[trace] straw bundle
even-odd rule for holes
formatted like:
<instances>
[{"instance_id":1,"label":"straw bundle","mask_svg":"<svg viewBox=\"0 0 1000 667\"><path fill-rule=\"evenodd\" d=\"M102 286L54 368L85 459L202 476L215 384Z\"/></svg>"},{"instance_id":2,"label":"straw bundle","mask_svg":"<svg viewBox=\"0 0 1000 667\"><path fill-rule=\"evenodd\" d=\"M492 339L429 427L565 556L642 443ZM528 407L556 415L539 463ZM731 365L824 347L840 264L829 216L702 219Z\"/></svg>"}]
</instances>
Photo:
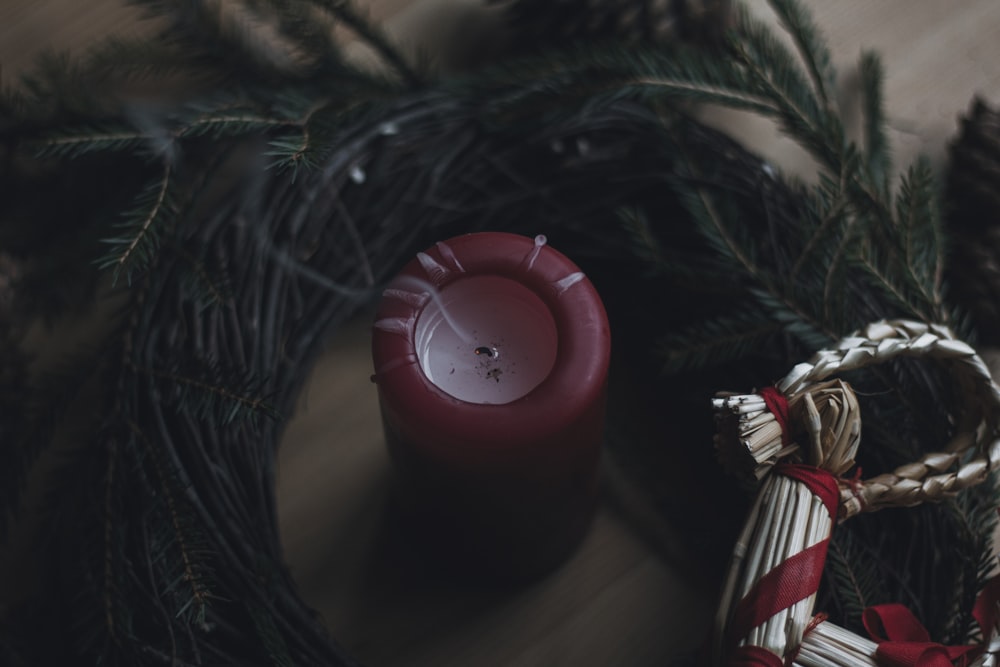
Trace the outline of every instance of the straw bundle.
<instances>
[{"instance_id":1,"label":"straw bundle","mask_svg":"<svg viewBox=\"0 0 1000 667\"><path fill-rule=\"evenodd\" d=\"M740 476L752 476L760 480L775 463L796 453L812 463L839 475L852 468L860 437L860 417L859 408L853 389L839 378L807 387L787 398L788 414L784 428L761 395L720 393L713 401L718 423L715 445L720 464L729 471ZM800 447L792 438L805 434L805 452L800 452Z\"/></svg>"},{"instance_id":2,"label":"straw bundle","mask_svg":"<svg viewBox=\"0 0 1000 667\"><path fill-rule=\"evenodd\" d=\"M878 644L827 621L815 625L806 635L792 663L793 667L879 667L880 664L876 658ZM989 642L985 652L968 662L966 667L997 667L1000 653L1000 638L994 637Z\"/></svg>"},{"instance_id":3,"label":"straw bundle","mask_svg":"<svg viewBox=\"0 0 1000 667\"><path fill-rule=\"evenodd\" d=\"M796 667L878 667L874 656L878 645L871 640L863 638L828 621L824 621L814 626L804 638L792 664Z\"/></svg>"},{"instance_id":4,"label":"straw bundle","mask_svg":"<svg viewBox=\"0 0 1000 667\"><path fill-rule=\"evenodd\" d=\"M763 649L783 659L797 655L795 664L829 667L874 665L875 644L825 622L809 630L816 592L835 518L843 520L859 512L891 506L906 506L941 498L984 480L1000 459L1000 393L983 362L969 345L955 339L945 327L897 320L877 322L842 340L835 348L818 352L809 362L797 365L777 386L755 394L718 394L713 401L720 427L715 442L719 458L730 470L764 480L736 545L715 622L714 658L717 664L726 656ZM852 467L860 438L859 404L848 384L828 376L905 355L931 358L947 365L964 399L963 411L955 420L955 433L943 452L925 455L921 460L867 481L846 481L839 478ZM810 465L775 465L785 457Z\"/></svg>"},{"instance_id":5,"label":"straw bundle","mask_svg":"<svg viewBox=\"0 0 1000 667\"><path fill-rule=\"evenodd\" d=\"M759 625L751 628L746 636L739 639L734 638L733 612L738 603L748 597L755 585L795 555L820 546L824 549L832 531L833 519L821 500L804 483L779 474L772 474L767 476L751 514L737 543L716 621L717 633L738 646L759 646L779 656L784 656L789 647L798 646L811 619L815 600L815 590L788 608L782 609Z\"/></svg>"}]
</instances>

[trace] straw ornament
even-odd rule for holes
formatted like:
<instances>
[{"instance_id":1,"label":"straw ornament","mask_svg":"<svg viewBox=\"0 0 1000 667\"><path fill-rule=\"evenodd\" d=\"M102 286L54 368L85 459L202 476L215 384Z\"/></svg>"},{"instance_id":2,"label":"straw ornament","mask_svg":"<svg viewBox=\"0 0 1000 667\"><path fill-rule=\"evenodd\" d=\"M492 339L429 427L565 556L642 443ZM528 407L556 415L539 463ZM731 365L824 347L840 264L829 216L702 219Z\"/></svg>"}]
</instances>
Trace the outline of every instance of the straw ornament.
<instances>
[{"instance_id":1,"label":"straw ornament","mask_svg":"<svg viewBox=\"0 0 1000 667\"><path fill-rule=\"evenodd\" d=\"M892 636L870 641L812 615L833 525L859 513L943 499L984 480L1000 459L1000 392L983 361L970 346L954 337L946 327L904 320L882 320L842 339L835 347L817 352L809 362L798 364L773 387L750 394L720 393L712 400L718 424L715 446L720 462L732 473L761 481L757 497L736 544L715 621L714 664L751 665L851 666L889 664L884 656L893 651L914 652L915 640L897 635L921 635L922 626L898 605L887 605L885 625ZM962 413L955 416L954 434L941 450L869 480L848 478L861 437L859 402L850 386L833 375L905 356L918 357L945 365L962 396ZM991 664L991 654L980 647L929 647L936 655L961 656L969 664ZM987 642L994 635L997 585L984 603L991 611L976 614ZM878 610L872 610L872 628L884 627Z\"/></svg>"}]
</instances>

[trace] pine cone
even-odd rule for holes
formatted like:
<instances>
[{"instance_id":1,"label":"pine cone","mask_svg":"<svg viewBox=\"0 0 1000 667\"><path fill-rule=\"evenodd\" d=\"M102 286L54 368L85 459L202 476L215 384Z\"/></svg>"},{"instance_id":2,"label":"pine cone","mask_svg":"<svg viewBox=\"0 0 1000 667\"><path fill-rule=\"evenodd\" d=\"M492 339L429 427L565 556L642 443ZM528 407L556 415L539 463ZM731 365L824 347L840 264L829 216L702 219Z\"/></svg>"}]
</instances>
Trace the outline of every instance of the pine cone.
<instances>
[{"instance_id":1,"label":"pine cone","mask_svg":"<svg viewBox=\"0 0 1000 667\"><path fill-rule=\"evenodd\" d=\"M952 246L948 267L948 281L952 286L952 298L970 313L983 343L994 345L1000 344L1000 112L989 108L983 100L975 98L968 117L962 119L960 136L950 149L951 164L947 183L945 212L947 224L952 236Z\"/></svg>"},{"instance_id":2,"label":"pine cone","mask_svg":"<svg viewBox=\"0 0 1000 667\"><path fill-rule=\"evenodd\" d=\"M524 50L540 50L565 47L575 43L614 40L629 44L648 42L664 42L678 39L697 42L712 43L717 41L726 25L730 14L731 0L552 0L540 2L536 0L490 0L491 4L503 7L513 32L514 48Z\"/></svg>"}]
</instances>

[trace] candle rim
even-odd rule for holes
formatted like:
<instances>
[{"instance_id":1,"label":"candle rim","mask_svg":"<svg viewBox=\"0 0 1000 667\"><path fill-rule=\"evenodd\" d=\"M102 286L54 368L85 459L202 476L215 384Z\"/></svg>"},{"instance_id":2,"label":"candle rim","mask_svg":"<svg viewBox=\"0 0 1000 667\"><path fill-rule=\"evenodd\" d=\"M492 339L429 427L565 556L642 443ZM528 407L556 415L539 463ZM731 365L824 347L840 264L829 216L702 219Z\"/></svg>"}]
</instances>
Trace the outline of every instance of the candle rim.
<instances>
[{"instance_id":1,"label":"candle rim","mask_svg":"<svg viewBox=\"0 0 1000 667\"><path fill-rule=\"evenodd\" d=\"M557 346L555 365L543 381L519 399L503 404L474 403L449 395L429 380L416 360L412 325L423 308L397 301L381 303L375 320L386 317L406 318L411 324L409 336L376 329L373 333L373 354L377 361L404 358L408 361L382 372L379 382L385 408L407 423L414 423L442 432L438 446L451 452L476 434L478 452L491 448L503 450L550 436L594 404L595 397L603 392L610 360L610 332L606 312L597 291L575 263L548 244L541 247L530 267L523 261L537 246L533 238L505 232L478 232L452 238L429 249L423 253L445 272L431 277L419 258L412 259L399 274L428 275L439 289L459 279L479 275L498 275L518 282L537 295L550 311L556 324ZM416 391L429 392L435 399L432 406L422 405L419 410L407 404L406 394ZM562 288L557 283L577 274L570 287ZM524 419L502 419L509 412Z\"/></svg>"}]
</instances>

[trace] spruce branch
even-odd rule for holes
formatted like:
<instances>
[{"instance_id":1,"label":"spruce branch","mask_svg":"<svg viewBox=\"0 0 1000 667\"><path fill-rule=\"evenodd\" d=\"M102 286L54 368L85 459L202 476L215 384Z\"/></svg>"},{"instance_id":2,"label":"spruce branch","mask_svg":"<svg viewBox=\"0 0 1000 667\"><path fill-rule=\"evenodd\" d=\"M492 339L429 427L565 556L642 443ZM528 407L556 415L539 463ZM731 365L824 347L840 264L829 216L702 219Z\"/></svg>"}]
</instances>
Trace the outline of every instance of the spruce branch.
<instances>
[{"instance_id":1,"label":"spruce branch","mask_svg":"<svg viewBox=\"0 0 1000 667\"><path fill-rule=\"evenodd\" d=\"M769 4L776 13L785 29L792 38L807 69L814 89L823 107L829 109L831 94L836 82L836 73L832 65L831 55L818 30L805 8L794 0L769 0Z\"/></svg>"},{"instance_id":2,"label":"spruce branch","mask_svg":"<svg viewBox=\"0 0 1000 667\"><path fill-rule=\"evenodd\" d=\"M263 79L286 76L294 69L292 54L288 50L294 46L278 39L268 24L257 21L241 2L225 3L215 0L191 0L184 2L174 2L170 0L132 0L135 4L144 8L148 17L166 21L168 25L161 33L163 41L174 44L192 60L205 62L211 66L248 79Z\"/></svg>"},{"instance_id":3,"label":"spruce branch","mask_svg":"<svg viewBox=\"0 0 1000 667\"><path fill-rule=\"evenodd\" d=\"M956 566L964 570L960 585L954 589L954 599L945 634L947 640L953 643L962 643L984 640L973 614L977 597L997 573L997 561L992 538L998 523L996 510L1000 497L1000 489L997 485L996 473L992 473L988 481L968 493L962 494L944 503L944 509L954 522L956 535L955 544L959 549L960 556L956 560Z\"/></svg>"},{"instance_id":4,"label":"spruce branch","mask_svg":"<svg viewBox=\"0 0 1000 667\"><path fill-rule=\"evenodd\" d=\"M185 273L186 281L190 286L190 291L193 301L206 307L211 306L222 306L232 299L232 286L228 276L222 270L211 272L205 262L193 256L183 245L172 241L167 243L171 251L177 254L189 268L189 272Z\"/></svg>"},{"instance_id":5,"label":"spruce branch","mask_svg":"<svg viewBox=\"0 0 1000 667\"><path fill-rule=\"evenodd\" d=\"M658 351L663 362L663 373L674 373L691 369L706 369L742 358L752 352L758 354L784 331L784 324L772 318L770 312L750 309L746 311L701 322L692 329L674 332L661 337L658 343Z\"/></svg>"},{"instance_id":6,"label":"spruce branch","mask_svg":"<svg viewBox=\"0 0 1000 667\"><path fill-rule=\"evenodd\" d=\"M629 235L632 249L634 254L639 257L647 264L654 267L661 267L667 264L664 248L654 232L648 215L639 208L626 208L616 212L619 222Z\"/></svg>"},{"instance_id":7,"label":"spruce branch","mask_svg":"<svg viewBox=\"0 0 1000 667\"><path fill-rule=\"evenodd\" d=\"M948 312L943 306L941 287L945 258L944 245L933 171L927 158L921 158L911 165L902 179L896 199L896 217L901 238L901 268L910 279L928 305L930 314L943 322L948 322Z\"/></svg>"},{"instance_id":8,"label":"spruce branch","mask_svg":"<svg viewBox=\"0 0 1000 667\"><path fill-rule=\"evenodd\" d=\"M36 153L37 157L55 157L70 158L84 155L92 152L103 151L133 152L150 139L147 133L123 127L121 128L87 128L70 133L51 136L39 142Z\"/></svg>"},{"instance_id":9,"label":"spruce branch","mask_svg":"<svg viewBox=\"0 0 1000 667\"><path fill-rule=\"evenodd\" d=\"M295 45L303 51L309 67L321 73L332 76L343 73L343 58L340 47L334 38L332 23L321 15L311 3L302 1L270 0L245 0L246 7L264 21L273 21L277 23L277 30L285 40Z\"/></svg>"},{"instance_id":10,"label":"spruce branch","mask_svg":"<svg viewBox=\"0 0 1000 667\"><path fill-rule=\"evenodd\" d=\"M833 599L840 610L839 616L847 627L856 631L861 629L861 617L865 609L873 604L887 600L887 595L882 585L880 575L874 561L867 556L862 545L858 545L858 539L849 531L836 531L829 544L827 559L823 577L827 582Z\"/></svg>"},{"instance_id":11,"label":"spruce branch","mask_svg":"<svg viewBox=\"0 0 1000 667\"><path fill-rule=\"evenodd\" d=\"M306 0L330 14L349 28L370 46L395 70L407 87L415 89L423 83L422 79L417 72L410 67L406 60L385 34L370 21L361 15L350 0Z\"/></svg>"},{"instance_id":12,"label":"spruce branch","mask_svg":"<svg viewBox=\"0 0 1000 667\"><path fill-rule=\"evenodd\" d=\"M864 51L860 57L859 70L863 120L864 146L870 177L878 189L888 196L888 187L891 168L891 156L887 137L883 95L884 69L880 59L874 52Z\"/></svg>"},{"instance_id":13,"label":"spruce branch","mask_svg":"<svg viewBox=\"0 0 1000 667\"><path fill-rule=\"evenodd\" d=\"M834 173L839 172L843 147L843 134L839 119L820 105L807 82L806 76L796 65L796 58L759 20L753 17L748 9L742 8L737 31L729 40L729 52L750 78L751 85L776 106L776 118L787 133L796 137L803 147Z\"/></svg>"},{"instance_id":14,"label":"spruce branch","mask_svg":"<svg viewBox=\"0 0 1000 667\"><path fill-rule=\"evenodd\" d=\"M177 481L174 475L167 469L168 463L158 448L132 419L126 417L125 421L133 436L142 446L151 462L165 506L171 533L170 540L164 540L164 544L172 544L176 547L179 570L174 577L163 580L169 592L178 593L180 602L174 618L190 618L200 625L204 625L206 610L213 596L204 580L204 576L209 570L198 554L203 548L204 540L196 535L192 521L185 516L186 512L181 506L180 494L175 489ZM182 594L177 591L182 586L186 592ZM164 566L169 570L170 562L164 562Z\"/></svg>"},{"instance_id":15,"label":"spruce branch","mask_svg":"<svg viewBox=\"0 0 1000 667\"><path fill-rule=\"evenodd\" d=\"M231 136L251 135L273 129L291 127L299 124L294 120L260 114L248 109L244 111L237 109L225 109L216 113L207 113L181 123L171 134L176 139L207 136L216 139Z\"/></svg>"},{"instance_id":16,"label":"spruce branch","mask_svg":"<svg viewBox=\"0 0 1000 667\"><path fill-rule=\"evenodd\" d=\"M804 270L812 264L821 262L830 266L826 272L828 279L832 274L835 261L824 261L816 253L829 253L828 242L834 242L836 249L835 254L839 254L845 243L836 243L835 238L839 231L840 238L845 238L844 225L851 225L853 218L850 214L847 199L843 192L845 175L843 171L838 185L829 188L831 180L824 175L820 176L821 183L813 199L818 223L805 240L798 258L792 267L789 280L795 281ZM827 293L824 298L825 303L829 297Z\"/></svg>"},{"instance_id":17,"label":"spruce branch","mask_svg":"<svg viewBox=\"0 0 1000 667\"><path fill-rule=\"evenodd\" d=\"M294 667L295 663L289 651L288 646L270 614L265 608L249 605L247 609L274 667Z\"/></svg>"},{"instance_id":18,"label":"spruce branch","mask_svg":"<svg viewBox=\"0 0 1000 667\"><path fill-rule=\"evenodd\" d=\"M173 385L177 409L191 411L203 419L224 425L228 425L239 419L255 420L260 416L278 420L280 414L261 393L266 382L256 378L253 373L245 371L226 371L219 363L207 362L196 373L186 373L179 370L162 370L154 368L136 367L135 371L160 380L164 380Z\"/></svg>"},{"instance_id":19,"label":"spruce branch","mask_svg":"<svg viewBox=\"0 0 1000 667\"><path fill-rule=\"evenodd\" d=\"M116 226L125 233L120 236L102 240L112 248L97 263L100 269L113 269L112 279L115 284L124 275L127 284L131 284L134 275L148 268L158 252L162 235L177 213L171 188L173 181L173 168L169 161L165 161L161 176L148 185L135 201L134 208L125 214L126 219Z\"/></svg>"}]
</instances>

